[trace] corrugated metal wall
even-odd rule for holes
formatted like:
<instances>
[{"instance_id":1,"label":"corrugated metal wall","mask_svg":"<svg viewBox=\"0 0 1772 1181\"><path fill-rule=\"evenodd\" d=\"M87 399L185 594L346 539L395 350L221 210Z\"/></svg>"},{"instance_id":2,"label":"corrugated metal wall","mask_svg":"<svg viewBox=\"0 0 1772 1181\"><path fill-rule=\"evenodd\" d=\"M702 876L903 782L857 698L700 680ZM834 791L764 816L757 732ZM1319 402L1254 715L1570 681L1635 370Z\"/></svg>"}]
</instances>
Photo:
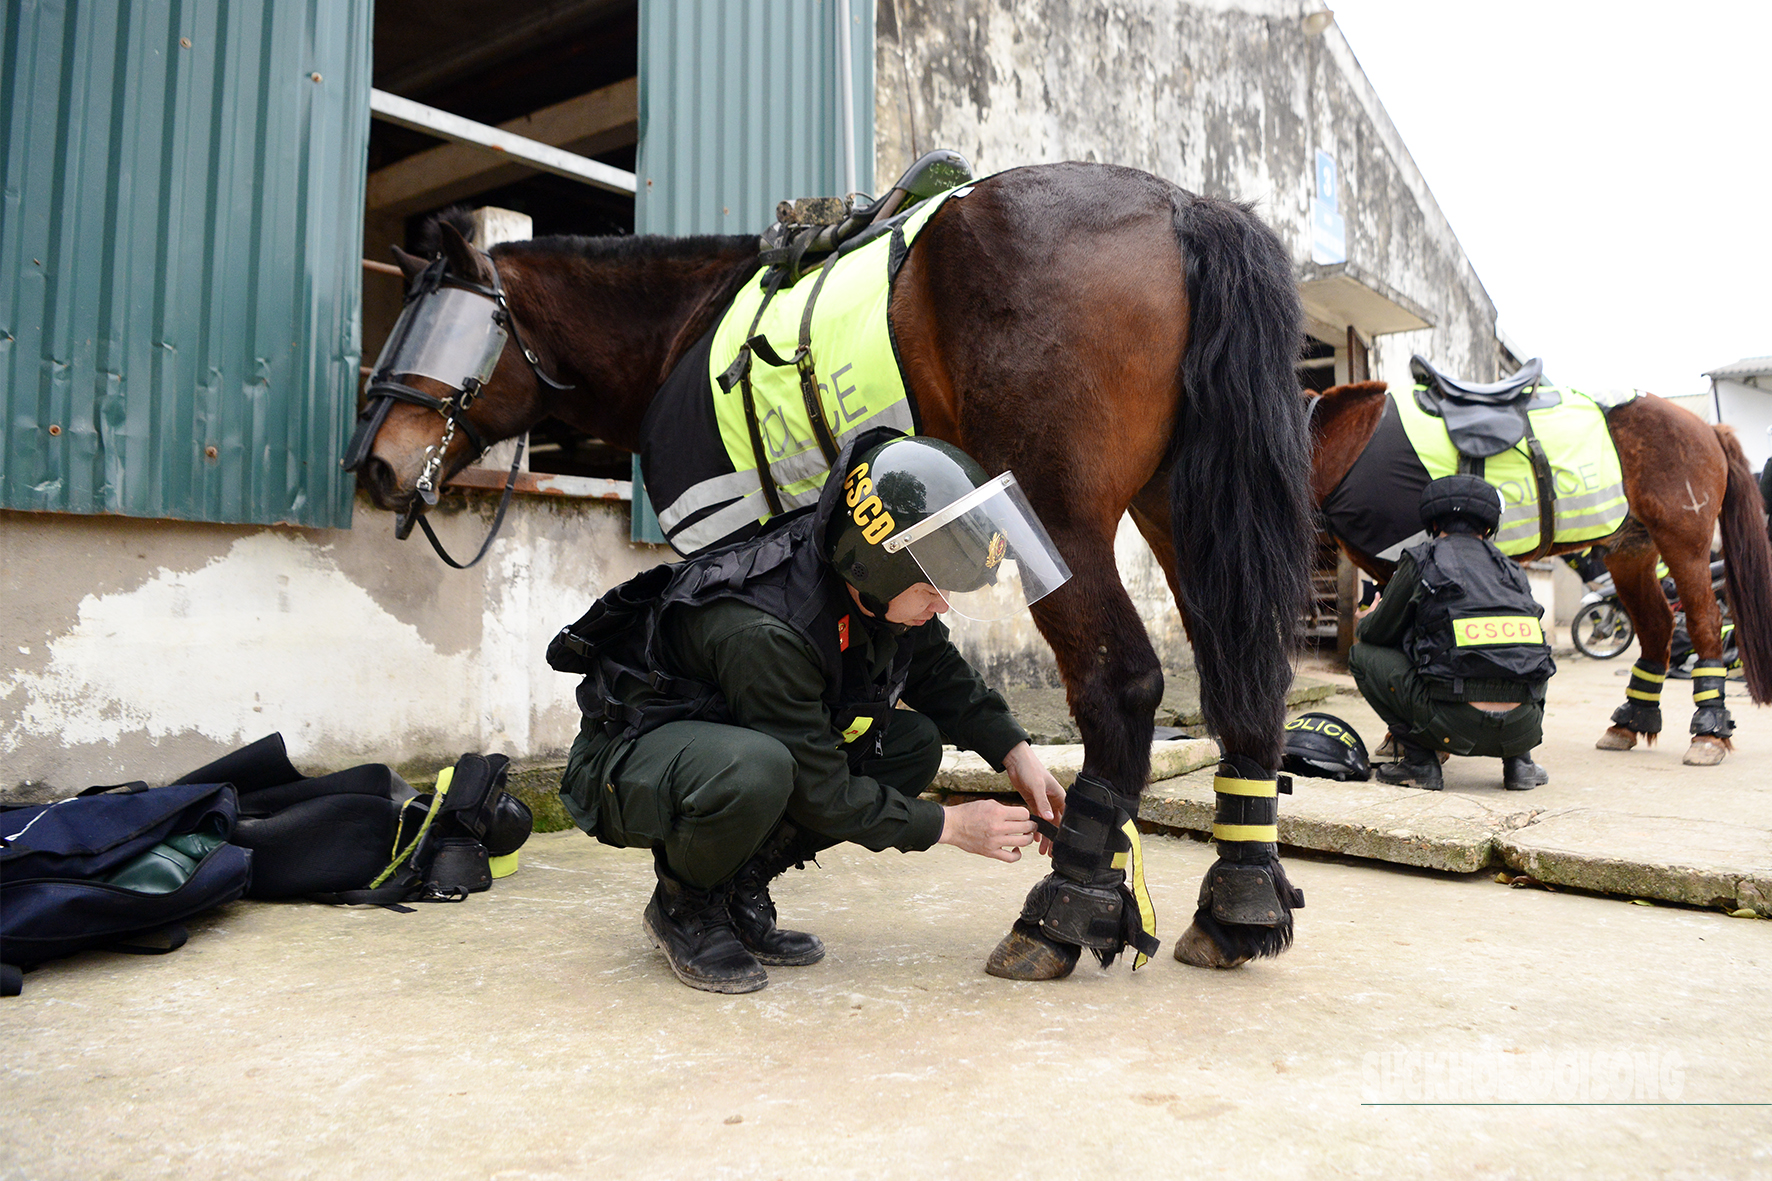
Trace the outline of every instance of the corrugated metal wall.
<instances>
[{"instance_id":1,"label":"corrugated metal wall","mask_svg":"<svg viewBox=\"0 0 1772 1181\"><path fill-rule=\"evenodd\" d=\"M0 507L222 521L347 526L353 483L337 466L355 410L362 216L368 124L371 0L8 0L0 40Z\"/></svg>"},{"instance_id":2,"label":"corrugated metal wall","mask_svg":"<svg viewBox=\"0 0 1772 1181\"><path fill-rule=\"evenodd\" d=\"M871 191L873 184L873 0L640 0L640 129L636 232L674 234L759 232L773 220L776 202L786 196L839 195L845 191L839 20L848 15L853 87L853 136L857 190Z\"/></svg>"},{"instance_id":3,"label":"corrugated metal wall","mask_svg":"<svg viewBox=\"0 0 1772 1181\"><path fill-rule=\"evenodd\" d=\"M775 219L775 205L783 198L873 191L874 0L640 0L639 137L635 223L638 234L759 233ZM852 99L852 139L845 151L841 62L842 21L847 19ZM640 485L635 461L635 540L664 541ZM845 175L852 160L854 186Z\"/></svg>"}]
</instances>

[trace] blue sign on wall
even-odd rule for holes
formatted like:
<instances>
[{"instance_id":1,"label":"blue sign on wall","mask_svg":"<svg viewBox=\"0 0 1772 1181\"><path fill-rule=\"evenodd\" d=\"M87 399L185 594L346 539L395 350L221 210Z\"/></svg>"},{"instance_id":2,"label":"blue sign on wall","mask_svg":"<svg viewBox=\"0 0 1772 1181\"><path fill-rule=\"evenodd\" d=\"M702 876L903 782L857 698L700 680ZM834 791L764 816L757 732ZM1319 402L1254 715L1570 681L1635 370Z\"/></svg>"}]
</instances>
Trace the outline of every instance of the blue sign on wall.
<instances>
[{"instance_id":1,"label":"blue sign on wall","mask_svg":"<svg viewBox=\"0 0 1772 1181\"><path fill-rule=\"evenodd\" d=\"M1312 261L1322 266L1346 262L1346 245L1345 222L1338 205L1338 175L1334 158L1327 152L1319 149L1315 156L1316 190L1312 205Z\"/></svg>"}]
</instances>

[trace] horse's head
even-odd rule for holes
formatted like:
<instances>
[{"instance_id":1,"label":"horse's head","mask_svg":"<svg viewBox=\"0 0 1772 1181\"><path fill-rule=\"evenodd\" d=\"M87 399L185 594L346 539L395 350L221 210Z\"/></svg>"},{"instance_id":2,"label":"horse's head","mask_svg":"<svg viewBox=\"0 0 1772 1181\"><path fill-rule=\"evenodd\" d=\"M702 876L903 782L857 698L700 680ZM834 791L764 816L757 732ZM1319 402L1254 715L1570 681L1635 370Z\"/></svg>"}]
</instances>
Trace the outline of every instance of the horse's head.
<instances>
[{"instance_id":1,"label":"horse's head","mask_svg":"<svg viewBox=\"0 0 1772 1181\"><path fill-rule=\"evenodd\" d=\"M1313 503L1319 508L1351 469L1376 430L1385 408L1386 382L1367 381L1332 387L1317 397L1310 412L1313 458L1311 488Z\"/></svg>"},{"instance_id":2,"label":"horse's head","mask_svg":"<svg viewBox=\"0 0 1772 1181\"><path fill-rule=\"evenodd\" d=\"M395 247L394 254L410 284L406 306L371 377L369 399L344 462L378 507L411 516L436 500L436 491L448 477L474 461L488 446L522 432L545 415L544 381L521 323L511 312L506 293L521 292L522 278L471 245L454 224L439 222L441 250L436 259L424 260Z\"/></svg>"}]
</instances>

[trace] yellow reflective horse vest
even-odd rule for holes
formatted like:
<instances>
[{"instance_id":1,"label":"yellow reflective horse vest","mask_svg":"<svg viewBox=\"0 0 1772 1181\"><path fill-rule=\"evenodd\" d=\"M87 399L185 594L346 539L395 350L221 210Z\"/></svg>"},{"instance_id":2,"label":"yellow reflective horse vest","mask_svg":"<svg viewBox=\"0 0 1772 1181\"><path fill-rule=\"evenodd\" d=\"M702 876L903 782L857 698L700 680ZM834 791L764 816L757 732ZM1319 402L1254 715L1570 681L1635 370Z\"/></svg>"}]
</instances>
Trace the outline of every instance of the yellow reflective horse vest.
<instances>
[{"instance_id":1,"label":"yellow reflective horse vest","mask_svg":"<svg viewBox=\"0 0 1772 1181\"><path fill-rule=\"evenodd\" d=\"M685 488L671 488L668 503L655 502L661 526L675 550L688 554L747 535L770 517L739 385L723 391L719 382L753 332L765 338L781 358L790 357L798 347L803 313L816 288L809 343L823 417L837 448L865 430L886 425L911 435L918 427L886 316L894 276L914 240L945 201L971 191L968 185L923 202L892 229L840 254L820 283L819 267L812 267L792 286L778 290L757 320L758 307L765 302L768 270L762 269L741 288L713 332L709 346L693 351L683 363L700 365L690 393L661 392L661 397L711 399L715 454L698 480ZM773 366L753 356L749 374L762 448L784 512L816 502L829 470L803 400L799 373L793 365ZM689 426L655 421L672 412L657 402L644 427L649 453L656 433L671 434L672 463L679 471ZM654 476L648 464L647 489L653 491Z\"/></svg>"},{"instance_id":2,"label":"yellow reflective horse vest","mask_svg":"<svg viewBox=\"0 0 1772 1181\"><path fill-rule=\"evenodd\" d=\"M1554 480L1554 541L1559 544L1595 540L1609 536L1619 528L1628 510L1621 465L1601 407L1587 396L1571 389L1558 389L1562 396L1559 405L1529 411L1532 430L1545 448ZM1508 556L1530 553L1540 547L1540 497L1525 439L1508 450L1485 459L1481 475L1502 493L1503 513L1493 544ZM1390 396L1410 443L1431 480L1459 472L1459 457L1441 420L1424 412L1411 395Z\"/></svg>"}]
</instances>

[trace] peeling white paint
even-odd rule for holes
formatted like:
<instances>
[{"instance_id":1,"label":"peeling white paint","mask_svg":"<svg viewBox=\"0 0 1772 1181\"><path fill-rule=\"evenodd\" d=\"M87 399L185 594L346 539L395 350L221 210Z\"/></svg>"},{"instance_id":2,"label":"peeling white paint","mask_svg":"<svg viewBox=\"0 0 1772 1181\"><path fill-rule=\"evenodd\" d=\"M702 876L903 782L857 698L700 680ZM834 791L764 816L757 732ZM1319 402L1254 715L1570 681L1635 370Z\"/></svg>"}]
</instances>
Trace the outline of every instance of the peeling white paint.
<instances>
[{"instance_id":1,"label":"peeling white paint","mask_svg":"<svg viewBox=\"0 0 1772 1181\"><path fill-rule=\"evenodd\" d=\"M30 742L52 740L66 745L111 744L132 730L159 739L191 731L224 744L238 744L281 729L297 757L316 735L346 749L379 750L388 735L465 717L473 697L470 655L443 655L346 577L323 550L296 536L268 531L245 536L199 570L179 571L164 568L133 591L84 597L72 629L47 639L48 665L42 671L13 673L0 682L0 696L17 710L0 734L0 753L11 754Z\"/></svg>"}]
</instances>

